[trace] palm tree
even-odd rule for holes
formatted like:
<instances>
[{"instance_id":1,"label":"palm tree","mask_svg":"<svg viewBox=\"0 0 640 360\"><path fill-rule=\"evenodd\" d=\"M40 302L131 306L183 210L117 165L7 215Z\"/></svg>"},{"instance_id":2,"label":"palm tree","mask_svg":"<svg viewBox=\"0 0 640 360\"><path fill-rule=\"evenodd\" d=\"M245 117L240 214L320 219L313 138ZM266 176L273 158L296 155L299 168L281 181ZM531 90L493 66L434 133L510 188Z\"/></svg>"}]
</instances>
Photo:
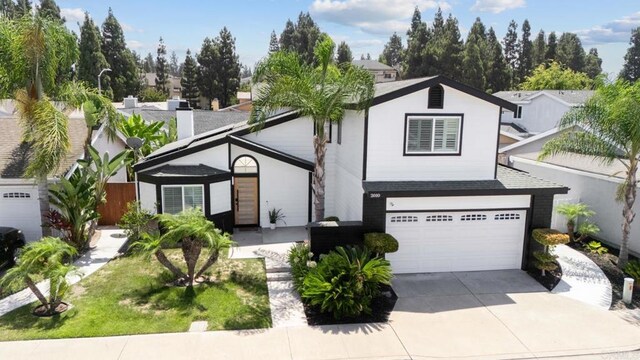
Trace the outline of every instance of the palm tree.
<instances>
[{"instance_id":1,"label":"palm tree","mask_svg":"<svg viewBox=\"0 0 640 360\"><path fill-rule=\"evenodd\" d=\"M572 203L565 203L560 205L556 208L556 212L564 216L567 220L567 231L571 241L575 241L576 223L581 218L588 218L594 215L596 213L588 208L587 204L579 203L574 204Z\"/></svg>"},{"instance_id":2,"label":"palm tree","mask_svg":"<svg viewBox=\"0 0 640 360\"><path fill-rule=\"evenodd\" d=\"M253 108L249 122L257 132L263 125L267 118L282 109L291 109L296 111L302 116L307 116L312 119L315 130L313 141L315 157L315 166L313 174L313 184L315 215L316 221L324 220L325 180L325 160L327 139L324 127L329 123L338 123L343 120L346 109L362 110L367 109L374 95L374 78L363 68L348 66L340 68L333 64L335 45L328 35L323 35L316 44L314 52L318 66L314 67L306 64L294 53L282 51L273 53L257 66L253 81L259 84L256 97L253 102Z\"/></svg>"},{"instance_id":3,"label":"palm tree","mask_svg":"<svg viewBox=\"0 0 640 360\"><path fill-rule=\"evenodd\" d=\"M617 266L623 268L628 260L628 246L631 224L635 216L633 208L635 202L638 182L637 174L640 157L640 81L632 84L622 81L600 87L594 96L585 102L584 106L573 109L562 118L559 126L567 128L577 125L585 131L569 131L545 144L539 156L540 160L556 154L565 153L574 153L590 156L606 165L617 161L624 166L625 179L618 189L616 199L623 202L622 238Z\"/></svg>"},{"instance_id":4,"label":"palm tree","mask_svg":"<svg viewBox=\"0 0 640 360\"><path fill-rule=\"evenodd\" d=\"M77 252L74 248L58 238L46 237L39 241L30 243L24 247L18 259L16 266L7 271L0 283L4 286L20 285L25 284L35 295L41 303L46 315L51 315L55 313L58 306L69 287L66 277L75 271L75 267L67 263ZM40 276L49 281L49 299L44 295L36 285L33 279L36 275Z\"/></svg>"},{"instance_id":5,"label":"palm tree","mask_svg":"<svg viewBox=\"0 0 640 360\"><path fill-rule=\"evenodd\" d=\"M172 272L178 283L183 283L189 286L193 286L193 282L204 274L219 258L221 250L229 248L233 244L229 235L216 228L214 224L207 219L200 209L189 209L176 215L168 214L158 214L159 225L167 231L161 236L147 235L131 246L145 253L154 255L160 263ZM166 246L174 246L180 244L187 270L186 274L182 271L169 260L161 249ZM196 266L204 247L208 250L207 259L196 273Z\"/></svg>"}]
</instances>

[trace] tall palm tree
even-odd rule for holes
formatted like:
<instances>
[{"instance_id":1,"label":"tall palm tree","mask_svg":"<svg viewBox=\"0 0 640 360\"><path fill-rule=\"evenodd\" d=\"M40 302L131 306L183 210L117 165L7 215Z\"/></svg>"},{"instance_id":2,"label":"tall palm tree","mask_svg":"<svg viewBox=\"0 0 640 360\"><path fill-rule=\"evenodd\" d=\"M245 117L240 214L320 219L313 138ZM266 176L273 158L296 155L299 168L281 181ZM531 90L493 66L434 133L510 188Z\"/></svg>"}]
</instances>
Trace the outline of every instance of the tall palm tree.
<instances>
[{"instance_id":1,"label":"tall palm tree","mask_svg":"<svg viewBox=\"0 0 640 360\"><path fill-rule=\"evenodd\" d=\"M585 131L569 131L545 144L539 156L540 160L559 153L573 153L591 156L596 160L606 164L618 162L624 166L625 179L618 189L616 199L623 203L622 240L617 265L622 268L628 262L628 245L631 227L635 214L633 207L635 202L638 183L637 174L640 158L640 81L632 84L622 81L600 87L594 96L585 102L584 106L573 109L562 118L560 126L566 128L576 125L580 126Z\"/></svg>"},{"instance_id":2,"label":"tall palm tree","mask_svg":"<svg viewBox=\"0 0 640 360\"><path fill-rule=\"evenodd\" d=\"M374 94L374 79L365 69L349 66L339 68L333 64L335 44L328 35L323 35L316 44L314 51L317 67L306 64L294 53L282 51L274 53L258 65L254 77L254 83L259 84L249 123L253 125L256 132L263 126L267 118L282 109L291 109L296 111L302 116L307 116L312 119L315 130L313 141L315 157L315 166L313 174L313 184L315 216L316 221L324 220L325 180L325 161L327 138L325 131L326 124L342 122L346 109L363 110L369 106Z\"/></svg>"}]
</instances>

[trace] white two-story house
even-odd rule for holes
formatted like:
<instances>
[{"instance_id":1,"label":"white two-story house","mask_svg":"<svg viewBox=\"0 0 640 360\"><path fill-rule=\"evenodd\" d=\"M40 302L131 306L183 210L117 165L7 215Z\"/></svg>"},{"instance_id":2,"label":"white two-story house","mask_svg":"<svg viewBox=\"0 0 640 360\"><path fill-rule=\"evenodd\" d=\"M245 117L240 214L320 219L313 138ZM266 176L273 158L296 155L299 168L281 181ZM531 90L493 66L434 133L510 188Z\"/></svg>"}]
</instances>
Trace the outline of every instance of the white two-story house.
<instances>
[{"instance_id":1,"label":"white two-story house","mask_svg":"<svg viewBox=\"0 0 640 360\"><path fill-rule=\"evenodd\" d=\"M361 221L367 231L387 232L395 236L401 245L398 252L387 255L396 273L514 269L526 267L530 251L529 233L532 228L549 226L554 194L567 193L567 188L500 165L497 161L500 116L503 109L516 111L516 105L441 76L377 84L372 106L364 112L348 111L342 123L330 125L326 164L326 216L337 216L343 221ZM268 226L268 209L283 209L288 226L304 226L313 219L311 180L314 159L312 121L291 111L270 118L260 132L254 132L243 122L194 136L190 109L178 110L178 124L181 140L163 147L136 165L138 196L143 206L158 212L175 213L190 207L200 207L217 226L229 231L242 226Z\"/></svg>"}]
</instances>

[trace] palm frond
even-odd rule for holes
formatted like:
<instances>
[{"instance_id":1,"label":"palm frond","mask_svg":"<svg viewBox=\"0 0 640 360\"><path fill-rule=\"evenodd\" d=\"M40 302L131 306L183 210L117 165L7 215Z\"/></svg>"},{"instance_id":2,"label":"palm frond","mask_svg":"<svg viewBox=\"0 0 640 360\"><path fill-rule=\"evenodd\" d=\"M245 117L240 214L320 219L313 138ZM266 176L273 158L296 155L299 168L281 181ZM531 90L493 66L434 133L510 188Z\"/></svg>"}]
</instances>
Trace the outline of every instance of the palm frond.
<instances>
[{"instance_id":1,"label":"palm frond","mask_svg":"<svg viewBox=\"0 0 640 360\"><path fill-rule=\"evenodd\" d=\"M45 176L57 170L70 149L70 143L68 131L68 118L52 104L47 98L37 102L33 108L33 112L32 123L29 129L32 133L30 137L33 141L32 145L34 150L31 160L26 170L26 176Z\"/></svg>"},{"instance_id":2,"label":"palm frond","mask_svg":"<svg viewBox=\"0 0 640 360\"><path fill-rule=\"evenodd\" d=\"M591 156L604 163L609 164L619 158L619 151L617 147L591 132L575 131L568 131L544 144L541 152L539 153L538 160L543 160L553 155L571 153Z\"/></svg>"}]
</instances>

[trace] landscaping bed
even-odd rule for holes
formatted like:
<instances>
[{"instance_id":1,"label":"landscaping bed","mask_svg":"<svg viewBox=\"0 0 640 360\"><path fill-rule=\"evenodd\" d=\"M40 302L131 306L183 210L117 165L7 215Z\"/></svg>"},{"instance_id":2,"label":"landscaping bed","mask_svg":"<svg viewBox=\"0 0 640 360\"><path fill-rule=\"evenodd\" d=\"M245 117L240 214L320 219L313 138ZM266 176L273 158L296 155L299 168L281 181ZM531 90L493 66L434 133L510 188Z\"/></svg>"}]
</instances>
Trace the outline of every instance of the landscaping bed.
<instances>
[{"instance_id":1,"label":"landscaping bed","mask_svg":"<svg viewBox=\"0 0 640 360\"><path fill-rule=\"evenodd\" d=\"M624 278L627 277L622 270L618 268L616 264L618 259L618 250L613 248L609 248L609 252L605 254L595 254L585 250L582 243L572 243L568 245L587 256L599 266L611 283L612 289L612 310L625 309L631 309L640 308L640 290L635 290L633 295L632 302L629 306L622 301ZM636 258L630 255L629 258L631 260ZM584 242L592 241L589 239Z\"/></svg>"},{"instance_id":2,"label":"landscaping bed","mask_svg":"<svg viewBox=\"0 0 640 360\"><path fill-rule=\"evenodd\" d=\"M27 305L0 317L0 340L14 340L125 335L187 331L193 321L208 321L207 330L267 328L271 326L271 321L264 263L262 259L230 260L225 254L207 273L207 281L190 288L171 286L171 277L155 259L140 257L124 257L113 260L95 273L73 286L64 300L71 307L62 314L47 318L37 317L31 314L37 304ZM179 249L165 250L168 258L179 261L182 255Z\"/></svg>"},{"instance_id":3,"label":"landscaping bed","mask_svg":"<svg viewBox=\"0 0 640 360\"><path fill-rule=\"evenodd\" d=\"M398 298L391 286L385 285L381 285L380 289L381 295L373 299L371 303L371 314L362 314L357 317L353 317L337 319L330 314L320 312L319 308L303 303L304 309L308 324L313 326L318 325L350 324L365 323L387 322L390 314L393 309Z\"/></svg>"},{"instance_id":4,"label":"landscaping bed","mask_svg":"<svg viewBox=\"0 0 640 360\"><path fill-rule=\"evenodd\" d=\"M550 291L554 289L560 281L562 276L562 269L556 261L557 267L555 270L547 271L544 277L539 269L528 270L528 274L536 280L543 286Z\"/></svg>"}]
</instances>

